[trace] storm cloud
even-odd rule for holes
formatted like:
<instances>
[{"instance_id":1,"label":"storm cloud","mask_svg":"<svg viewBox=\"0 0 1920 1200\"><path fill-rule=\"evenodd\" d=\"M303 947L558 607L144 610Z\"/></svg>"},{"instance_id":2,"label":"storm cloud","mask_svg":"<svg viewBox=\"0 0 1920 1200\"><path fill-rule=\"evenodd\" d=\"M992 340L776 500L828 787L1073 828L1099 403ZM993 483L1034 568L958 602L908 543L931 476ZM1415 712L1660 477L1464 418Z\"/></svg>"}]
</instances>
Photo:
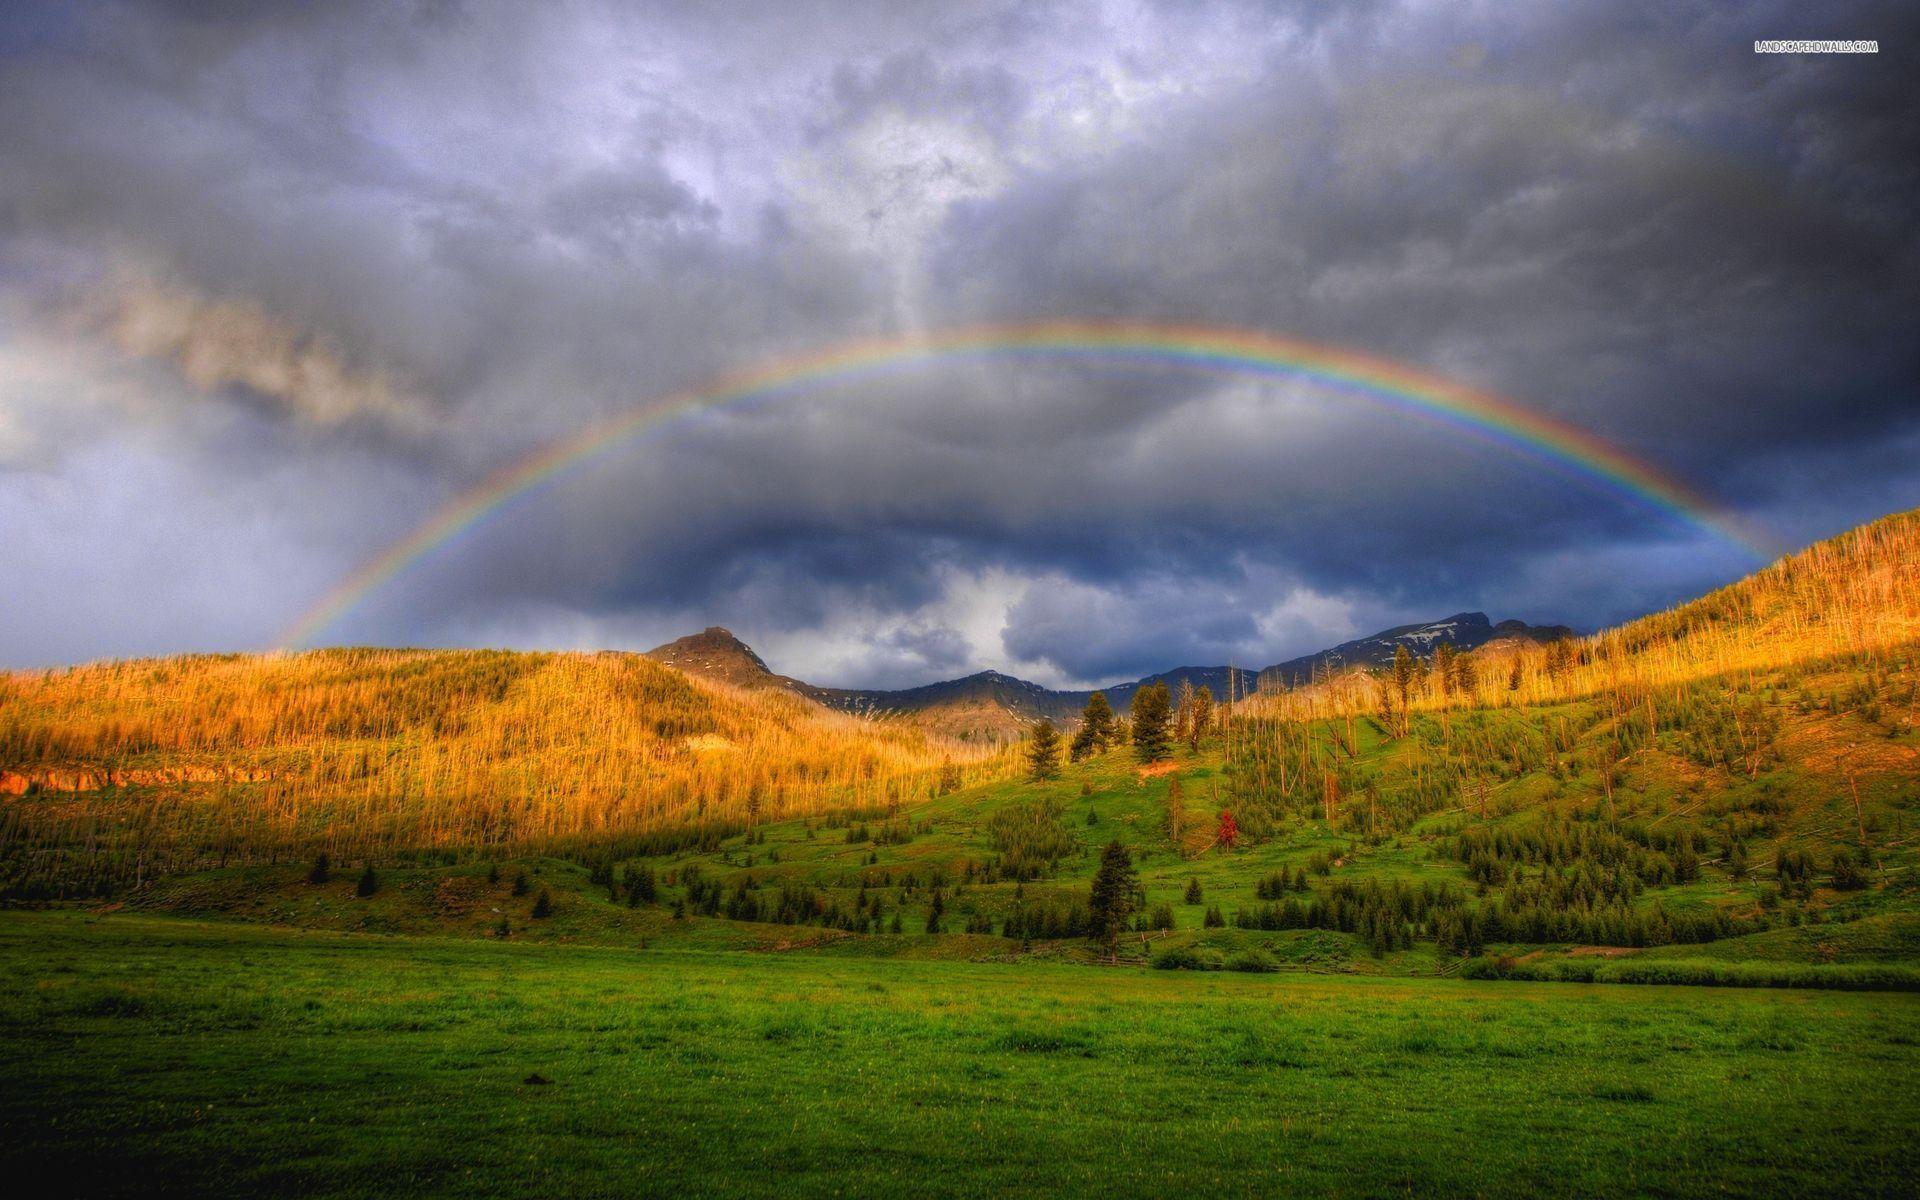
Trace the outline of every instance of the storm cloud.
<instances>
[{"instance_id":1,"label":"storm cloud","mask_svg":"<svg viewBox=\"0 0 1920 1200\"><path fill-rule=\"evenodd\" d=\"M727 371L850 338L1054 316L1242 325L1355 348L1479 386L1586 429L1685 479L1792 546L1920 501L1920 217L1920 122L1910 5L1789 6L1560 5L1503 13L1360 1L1297 6L1214 4L14 4L0 15L0 664L33 665L104 656L267 646L354 567L500 466L620 411ZM669 422L534 491L435 551L324 630L323 641L642 648L714 622L731 626L783 671L832 685L902 685L991 666L1054 684L1109 682L1184 663L1264 665L1385 625L1469 609L1591 628L1675 602L1749 570L1743 552L1666 515L1452 431L1308 383L1177 370L997 361L920 365ZM1880 55L1756 56L1755 38L1878 38Z\"/></svg>"}]
</instances>

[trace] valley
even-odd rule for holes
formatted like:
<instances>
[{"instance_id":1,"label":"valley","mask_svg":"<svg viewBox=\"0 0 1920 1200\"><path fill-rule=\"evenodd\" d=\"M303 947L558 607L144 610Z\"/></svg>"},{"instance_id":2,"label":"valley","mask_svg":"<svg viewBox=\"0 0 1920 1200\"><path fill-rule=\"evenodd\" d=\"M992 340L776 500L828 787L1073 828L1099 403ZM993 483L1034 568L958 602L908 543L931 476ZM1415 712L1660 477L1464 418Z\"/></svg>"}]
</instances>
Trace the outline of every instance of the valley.
<instances>
[{"instance_id":1,"label":"valley","mask_svg":"<svg viewBox=\"0 0 1920 1200\"><path fill-rule=\"evenodd\" d=\"M21 1070L0 1111L12 1157L59 1164L92 1195L133 1192L142 1171L195 1182L194 1194L364 1195L403 1175L415 1191L539 1195L565 1159L568 1190L666 1189L749 1195L776 1169L792 1194L830 1194L857 1168L866 1194L1078 1193L1093 1178L1216 1196L1291 1188L1335 1194L1697 1191L1755 1184L1803 1195L1897 1195L1912 1173L1920 1014L1920 612L1920 513L1903 513L1819 545L1699 601L1584 639L1485 638L1234 698L1148 685L1081 726L994 695L977 701L1028 731L1017 743L945 732L933 708L856 717L810 695L719 629L650 656L363 650L142 661L7 676L0 702L0 882L0 1045Z\"/></svg>"}]
</instances>

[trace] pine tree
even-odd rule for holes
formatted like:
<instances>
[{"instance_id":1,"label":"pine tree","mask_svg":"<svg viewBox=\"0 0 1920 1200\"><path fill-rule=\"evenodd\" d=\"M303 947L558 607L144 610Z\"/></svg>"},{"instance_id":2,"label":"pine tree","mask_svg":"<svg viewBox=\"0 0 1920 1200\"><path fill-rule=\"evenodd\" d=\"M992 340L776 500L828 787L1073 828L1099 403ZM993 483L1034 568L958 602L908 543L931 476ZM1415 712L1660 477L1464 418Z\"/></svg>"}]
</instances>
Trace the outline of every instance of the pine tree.
<instances>
[{"instance_id":1,"label":"pine tree","mask_svg":"<svg viewBox=\"0 0 1920 1200\"><path fill-rule=\"evenodd\" d=\"M536 898L530 914L533 919L544 919L551 916L553 909L551 897L547 888L543 887Z\"/></svg>"},{"instance_id":2,"label":"pine tree","mask_svg":"<svg viewBox=\"0 0 1920 1200\"><path fill-rule=\"evenodd\" d=\"M927 934L937 934L942 932L941 919L945 910L944 896L942 890L936 886L931 893L926 930Z\"/></svg>"},{"instance_id":3,"label":"pine tree","mask_svg":"<svg viewBox=\"0 0 1920 1200\"><path fill-rule=\"evenodd\" d=\"M362 898L369 897L377 892L379 885L378 878L370 862L365 868L356 885L356 895Z\"/></svg>"},{"instance_id":4,"label":"pine tree","mask_svg":"<svg viewBox=\"0 0 1920 1200\"><path fill-rule=\"evenodd\" d=\"M1199 880L1195 877L1190 879L1183 896L1184 903L1190 905L1197 905L1203 902L1203 892Z\"/></svg>"},{"instance_id":5,"label":"pine tree","mask_svg":"<svg viewBox=\"0 0 1920 1200\"><path fill-rule=\"evenodd\" d=\"M1683 830L1680 834L1674 856L1674 874L1675 882L1682 883L1690 882L1698 878L1698 855L1694 847L1691 834Z\"/></svg>"},{"instance_id":6,"label":"pine tree","mask_svg":"<svg viewBox=\"0 0 1920 1200\"><path fill-rule=\"evenodd\" d=\"M323 884L329 881L331 877L330 862L329 856L324 852L318 854L308 875L308 882L312 884Z\"/></svg>"},{"instance_id":7,"label":"pine tree","mask_svg":"<svg viewBox=\"0 0 1920 1200\"><path fill-rule=\"evenodd\" d=\"M1057 731L1051 720L1044 719L1033 729L1027 752L1030 779L1036 781L1047 779L1057 774L1059 761L1060 739Z\"/></svg>"},{"instance_id":8,"label":"pine tree","mask_svg":"<svg viewBox=\"0 0 1920 1200\"><path fill-rule=\"evenodd\" d=\"M1169 747L1170 696L1165 683L1160 682L1141 689L1135 695L1132 706L1132 739L1138 756L1142 762L1152 762L1166 757Z\"/></svg>"},{"instance_id":9,"label":"pine tree","mask_svg":"<svg viewBox=\"0 0 1920 1200\"><path fill-rule=\"evenodd\" d=\"M1073 761L1078 761L1093 753L1104 752L1112 743L1115 737L1115 717L1105 693L1096 690L1090 697L1083 711L1081 724L1071 744L1070 755Z\"/></svg>"},{"instance_id":10,"label":"pine tree","mask_svg":"<svg viewBox=\"0 0 1920 1200\"><path fill-rule=\"evenodd\" d=\"M525 872L520 870L516 875L511 891L514 896L524 896L530 891L530 883Z\"/></svg>"},{"instance_id":11,"label":"pine tree","mask_svg":"<svg viewBox=\"0 0 1920 1200\"><path fill-rule=\"evenodd\" d=\"M1117 941L1137 903L1137 881L1131 858L1125 847L1116 838L1103 851L1101 862L1091 886L1089 913L1092 936L1107 948L1110 960L1117 959Z\"/></svg>"},{"instance_id":12,"label":"pine tree","mask_svg":"<svg viewBox=\"0 0 1920 1200\"><path fill-rule=\"evenodd\" d=\"M653 903L657 895L657 883L653 870L645 865L629 872L627 878L630 905L636 906Z\"/></svg>"}]
</instances>

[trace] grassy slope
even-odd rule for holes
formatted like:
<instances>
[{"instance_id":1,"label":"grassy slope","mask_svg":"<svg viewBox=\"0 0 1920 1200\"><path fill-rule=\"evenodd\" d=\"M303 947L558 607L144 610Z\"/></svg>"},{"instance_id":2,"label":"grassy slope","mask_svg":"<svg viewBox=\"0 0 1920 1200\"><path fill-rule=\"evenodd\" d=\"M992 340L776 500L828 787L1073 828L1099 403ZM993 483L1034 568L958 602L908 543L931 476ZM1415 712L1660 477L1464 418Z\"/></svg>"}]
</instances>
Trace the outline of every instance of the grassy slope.
<instances>
[{"instance_id":1,"label":"grassy slope","mask_svg":"<svg viewBox=\"0 0 1920 1200\"><path fill-rule=\"evenodd\" d=\"M603 842L654 830L915 800L931 791L944 763L964 776L996 773L988 749L954 744L909 724L862 722L777 690L748 691L696 679L637 655L329 649L292 656L209 656L99 664L49 672L0 672L0 898L68 898L128 891L156 874L309 855L323 847L342 857L485 843L530 850L585 840Z\"/></svg>"},{"instance_id":2,"label":"grassy slope","mask_svg":"<svg viewBox=\"0 0 1920 1200\"><path fill-rule=\"evenodd\" d=\"M1765 873L1779 849L1811 852L1823 874L1835 852L1866 842L1879 864L1871 892L1815 896L1800 915L1871 917L1912 912L1917 860L1910 829L1920 796L1920 645L1907 640L1920 558L1920 513L1902 513L1819 546L1702 600L1592 641L1640 656L1619 669L1680 683L1606 685L1619 665L1606 656L1509 691L1487 671L1496 707L1414 716L1411 736L1387 737L1391 717L1308 721L1317 744L1358 733L1354 758L1330 750L1300 770L1271 838L1241 852L1180 857L1161 833L1167 777L1139 780L1123 751L1041 786L992 781L928 802L944 746L916 728L841 719L790 698L707 686L636 656L342 651L279 660L189 659L0 678L0 768L158 768L174 763L268 769L273 781L201 780L0 798L0 881L22 897L128 892L135 882L224 862L280 861L281 867L188 875L140 901L304 923L483 930L525 914L496 888L443 897L438 879L398 872L420 903L387 917L381 904L338 904L301 886L304 862L323 845L345 862L416 863L422 845L462 857L568 851L580 860L630 855L635 831L694 819L743 827L753 802L764 817L815 813L768 828L781 865L734 833L715 853L665 856L654 865L674 871L694 862L731 885L752 858L755 881L844 889L869 848L844 845L818 814L848 805L901 806L921 830L907 845L877 847L879 869L925 875L991 858L984 827L994 809L1051 794L1064 802L1082 851L1030 894L1083 889L1097 844L1116 834L1143 854L1148 903L1174 902L1189 875L1226 911L1252 902L1253 881L1275 867L1335 856L1342 876L1461 881L1459 865L1436 856L1448 831L1481 817L1512 826L1594 811L1602 799L1596 764L1625 753L1612 802L1621 820L1695 832L1708 858L1701 881L1652 893L1642 902L1750 913L1768 891ZM1220 807L1239 804L1218 739L1179 766L1193 821L1208 827ZM1791 664L1689 676L1738 645L1744 663L1778 644ZM1735 835L1746 841L1759 880L1730 881L1718 857ZM1316 775L1332 759L1346 795L1334 818L1316 808ZM960 911L1004 912L1013 889L1001 884L959 896ZM1779 727L1761 750L1735 752L1757 710ZM1437 776L1458 803L1445 812L1415 795ZM658 922L607 910L592 920L617 932ZM914 893L888 897L914 915L926 900ZM1203 909L1175 904L1181 926L1197 925ZM1817 646L1846 647L1824 661L1797 656ZM1369 784L1391 816L1379 820L1364 797ZM1701 741L1723 747L1725 762L1699 756Z\"/></svg>"},{"instance_id":3,"label":"grassy slope","mask_svg":"<svg viewBox=\"0 0 1920 1200\"><path fill-rule=\"evenodd\" d=\"M162 882L142 904L170 911L336 929L491 934L505 917L514 937L698 948L801 946L854 954L1000 959L1023 952L1020 943L978 936L923 937L928 878L938 868L947 878L948 930L962 928L969 911L1003 917L1014 902L1014 883L960 886L965 864L993 858L987 825L996 810L1052 798L1080 847L1052 877L1022 886L1028 903L1084 897L1101 845L1117 837L1134 852L1148 905L1171 904L1178 930L1151 945L1198 944L1223 951L1264 946L1285 966L1364 973L1435 973L1453 968L1431 943L1376 956L1350 936L1323 931L1261 932L1199 928L1208 905L1227 913L1255 904L1254 882L1280 867L1302 869L1318 856L1334 860L1330 879L1381 878L1471 886L1461 865L1440 852L1450 831L1479 819L1476 811L1431 813L1398 833L1372 840L1306 812L1293 818L1271 840L1232 851L1204 847L1204 835L1177 849L1165 833L1166 794L1173 778L1181 779L1191 825L1208 830L1228 791L1218 744L1181 758L1176 774L1144 775L1125 749L1067 768L1049 782L1000 781L976 785L907 810L916 833L904 844L849 843L849 825L812 819L763 824L758 843L736 834L710 848L622 862L625 870L645 864L665 878L693 866L730 888L747 877L769 891L788 881L817 888L851 908L860 877L915 876L921 887L875 889L906 916L906 935L858 937L809 926L750 925L705 918L672 921L665 908L679 892L666 886L660 906L635 909L613 902L581 863L554 859L508 861L490 885L487 858L387 868L382 891L371 899L355 898L350 867L323 887L305 883L305 863L208 873ZM1696 882L1648 889L1639 902L1678 911L1711 905L1750 915L1774 886L1769 865L1775 847L1807 848L1822 864L1857 838L1847 779L1798 746L1825 746L1837 737L1864 739L1858 714L1809 705L1796 714L1782 693L1784 756L1756 778L1736 770L1700 768L1656 747L1624 769L1614 795L1623 819L1684 825L1710 835L1716 814L1742 816L1755 804L1770 813L1771 837L1751 844L1755 875L1735 881L1710 848ZM1807 924L1706 945L1651 948L1640 952L1661 959L1819 963L1920 962L1920 906L1914 893L1918 856L1908 837L1920 798L1900 763L1918 741L1908 713L1883 709L1874 745L1888 767L1856 770L1866 824L1883 857L1875 887L1845 894L1819 888L1806 903L1789 901L1776 910L1777 921ZM1548 814L1590 809L1597 801L1593 779L1541 770L1521 774L1490 792L1490 822L1524 827ZM1389 795L1423 768L1413 739L1394 739L1364 725L1359 763ZM1078 942L1025 947L1035 957L1086 958L1090 949ZM1852 673L1806 676L1802 689L1852 687ZM556 916L537 922L528 913L541 887L556 898ZM1495 711L1487 722L1539 722L1538 711ZM1199 880L1205 900L1194 906L1181 900L1188 879ZM1551 709L1550 719L1581 720L1578 704ZM515 897L510 881L523 870L533 887ZM1149 948L1135 936L1122 949L1139 960Z\"/></svg>"},{"instance_id":4,"label":"grassy slope","mask_svg":"<svg viewBox=\"0 0 1920 1200\"><path fill-rule=\"evenodd\" d=\"M1903 1194L1920 1168L1920 998L1899 996L1224 975L1203 977L1089 967L846 960L812 955L703 954L469 940L359 937L119 916L0 912L0 1048L11 1085L0 1091L0 1163L54 1167L60 1191L98 1195L564 1195L613 1194L789 1195L1240 1194Z\"/></svg>"}]
</instances>

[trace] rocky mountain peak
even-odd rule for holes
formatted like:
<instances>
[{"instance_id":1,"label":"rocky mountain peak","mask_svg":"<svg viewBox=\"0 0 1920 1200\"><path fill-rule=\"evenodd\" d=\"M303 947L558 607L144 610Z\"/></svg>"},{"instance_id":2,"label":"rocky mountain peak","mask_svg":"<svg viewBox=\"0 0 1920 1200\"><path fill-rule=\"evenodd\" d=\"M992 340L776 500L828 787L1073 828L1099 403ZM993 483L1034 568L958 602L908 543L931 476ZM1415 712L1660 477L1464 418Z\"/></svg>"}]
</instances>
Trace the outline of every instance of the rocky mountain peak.
<instances>
[{"instance_id":1,"label":"rocky mountain peak","mask_svg":"<svg viewBox=\"0 0 1920 1200\"><path fill-rule=\"evenodd\" d=\"M730 631L721 626L711 626L699 633L686 636L648 651L647 657L677 668L738 685L755 685L773 680L773 672L753 650Z\"/></svg>"}]
</instances>

